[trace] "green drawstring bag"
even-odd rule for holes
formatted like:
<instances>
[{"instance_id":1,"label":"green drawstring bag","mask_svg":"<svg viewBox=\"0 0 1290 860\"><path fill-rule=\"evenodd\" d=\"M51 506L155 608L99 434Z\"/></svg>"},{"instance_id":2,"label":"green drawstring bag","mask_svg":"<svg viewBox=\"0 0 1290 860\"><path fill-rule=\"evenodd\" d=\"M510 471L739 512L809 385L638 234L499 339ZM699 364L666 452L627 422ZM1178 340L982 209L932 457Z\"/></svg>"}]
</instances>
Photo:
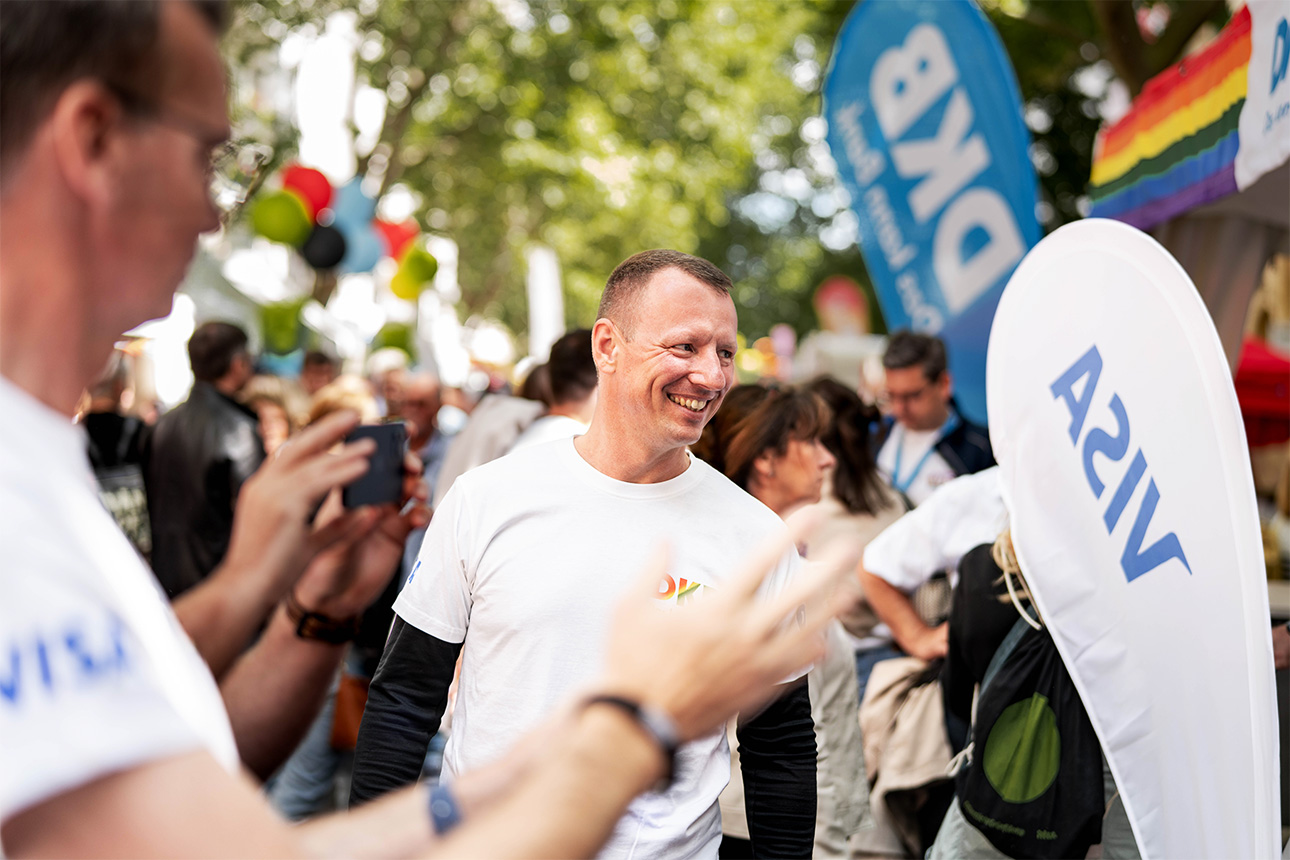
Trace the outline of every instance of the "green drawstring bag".
<instances>
[{"instance_id":1,"label":"green drawstring bag","mask_svg":"<svg viewBox=\"0 0 1290 860\"><path fill-rule=\"evenodd\" d=\"M996 848L1012 857L1039 858L1084 857L1092 844L1100 843L1104 801L1101 747L1077 691L1048 632L1018 620L992 660L977 697L968 764L957 776L956 795L965 819L980 831Z\"/></svg>"}]
</instances>

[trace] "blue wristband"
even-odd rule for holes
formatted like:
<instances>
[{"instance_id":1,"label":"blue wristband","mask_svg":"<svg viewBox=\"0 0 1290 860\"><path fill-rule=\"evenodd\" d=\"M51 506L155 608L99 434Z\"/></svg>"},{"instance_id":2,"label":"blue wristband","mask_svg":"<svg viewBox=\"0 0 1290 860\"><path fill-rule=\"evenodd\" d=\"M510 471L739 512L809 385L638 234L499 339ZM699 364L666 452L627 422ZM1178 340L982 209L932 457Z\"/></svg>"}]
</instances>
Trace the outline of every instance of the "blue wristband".
<instances>
[{"instance_id":1,"label":"blue wristband","mask_svg":"<svg viewBox=\"0 0 1290 860\"><path fill-rule=\"evenodd\" d=\"M440 784L430 789L428 804L428 809L433 829L438 836L445 836L461 822L461 813L456 801L448 786Z\"/></svg>"}]
</instances>

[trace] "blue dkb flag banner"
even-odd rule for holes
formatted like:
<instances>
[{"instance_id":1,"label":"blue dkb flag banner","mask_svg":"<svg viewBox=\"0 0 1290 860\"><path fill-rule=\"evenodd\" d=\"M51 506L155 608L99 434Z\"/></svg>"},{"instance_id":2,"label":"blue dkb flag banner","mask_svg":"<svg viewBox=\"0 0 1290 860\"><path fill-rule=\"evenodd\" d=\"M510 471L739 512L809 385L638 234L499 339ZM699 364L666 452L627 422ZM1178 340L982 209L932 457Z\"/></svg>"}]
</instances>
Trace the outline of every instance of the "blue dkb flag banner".
<instances>
[{"instance_id":1,"label":"blue dkb flag banner","mask_svg":"<svg viewBox=\"0 0 1290 860\"><path fill-rule=\"evenodd\" d=\"M889 330L907 328L938 335L947 343L958 403L969 420L986 423L985 360L992 319L1001 293L1016 265L1042 235L1035 213L1037 191L1016 78L996 32L971 0L863 0L849 16L837 40L824 88L824 114L828 124L828 142L859 222L860 246Z\"/></svg>"}]
</instances>

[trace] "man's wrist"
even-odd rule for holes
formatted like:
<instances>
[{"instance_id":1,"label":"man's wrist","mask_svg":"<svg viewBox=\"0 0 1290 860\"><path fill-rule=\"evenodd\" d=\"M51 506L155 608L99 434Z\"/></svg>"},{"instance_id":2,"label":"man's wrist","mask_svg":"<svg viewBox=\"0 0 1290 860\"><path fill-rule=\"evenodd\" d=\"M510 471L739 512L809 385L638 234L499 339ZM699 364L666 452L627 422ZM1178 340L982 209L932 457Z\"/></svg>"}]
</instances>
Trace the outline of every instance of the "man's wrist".
<instances>
[{"instance_id":1,"label":"man's wrist","mask_svg":"<svg viewBox=\"0 0 1290 860\"><path fill-rule=\"evenodd\" d=\"M355 614L342 617L332 616L307 607L296 598L293 592L288 592L283 604L284 613L297 638L333 645L341 645L354 640L358 633L362 615Z\"/></svg>"},{"instance_id":2,"label":"man's wrist","mask_svg":"<svg viewBox=\"0 0 1290 860\"><path fill-rule=\"evenodd\" d=\"M641 734L648 738L660 755L663 766L661 776L653 788L657 791L665 790L675 777L676 757L681 741L679 731L675 722L664 710L642 703L631 697L608 694L598 694L585 699L584 708L595 708L617 713L631 722Z\"/></svg>"}]
</instances>

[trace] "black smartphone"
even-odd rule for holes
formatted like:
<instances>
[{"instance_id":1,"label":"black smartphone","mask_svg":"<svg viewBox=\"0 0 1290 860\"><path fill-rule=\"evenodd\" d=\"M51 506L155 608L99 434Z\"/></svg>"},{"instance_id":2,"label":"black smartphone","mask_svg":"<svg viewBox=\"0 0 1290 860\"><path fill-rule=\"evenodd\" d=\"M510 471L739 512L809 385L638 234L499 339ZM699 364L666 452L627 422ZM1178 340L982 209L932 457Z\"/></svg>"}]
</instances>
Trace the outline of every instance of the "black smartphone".
<instances>
[{"instance_id":1,"label":"black smartphone","mask_svg":"<svg viewBox=\"0 0 1290 860\"><path fill-rule=\"evenodd\" d=\"M342 489L342 500L345 508L351 509L366 505L397 503L401 501L404 470L404 456L407 438L404 422L394 422L386 424L359 426L347 436L346 443L367 437L375 441L376 449L370 457L368 472Z\"/></svg>"}]
</instances>

